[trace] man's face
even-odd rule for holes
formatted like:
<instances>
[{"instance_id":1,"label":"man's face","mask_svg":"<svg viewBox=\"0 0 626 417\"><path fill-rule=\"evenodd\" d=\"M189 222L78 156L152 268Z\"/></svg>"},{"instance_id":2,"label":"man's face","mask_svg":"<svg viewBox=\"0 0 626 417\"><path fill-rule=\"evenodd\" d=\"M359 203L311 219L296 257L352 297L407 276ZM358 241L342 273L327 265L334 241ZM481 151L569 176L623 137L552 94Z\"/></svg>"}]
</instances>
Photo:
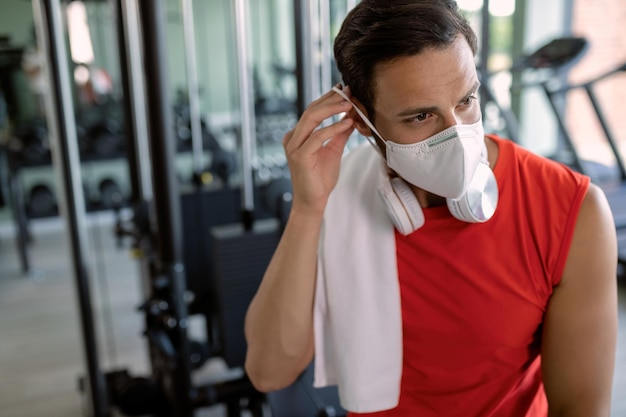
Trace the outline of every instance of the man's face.
<instances>
[{"instance_id":1,"label":"man's face","mask_svg":"<svg viewBox=\"0 0 626 417\"><path fill-rule=\"evenodd\" d=\"M444 49L428 49L418 55L400 58L378 66L373 79L374 93L375 124L377 129L385 139L393 142L407 144L423 140L455 124L472 124L480 119L480 107L477 99L479 84L472 52L464 36L459 36L453 44Z\"/></svg>"}]
</instances>

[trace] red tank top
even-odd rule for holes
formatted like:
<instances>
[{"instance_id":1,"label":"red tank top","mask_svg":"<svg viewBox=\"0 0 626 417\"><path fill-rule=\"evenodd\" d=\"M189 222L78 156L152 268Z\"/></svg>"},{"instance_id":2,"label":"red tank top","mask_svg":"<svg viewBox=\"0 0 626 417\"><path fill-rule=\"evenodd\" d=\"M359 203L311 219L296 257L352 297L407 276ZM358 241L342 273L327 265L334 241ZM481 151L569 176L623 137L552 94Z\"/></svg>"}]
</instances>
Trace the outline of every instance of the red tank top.
<instances>
[{"instance_id":1,"label":"red tank top","mask_svg":"<svg viewBox=\"0 0 626 417\"><path fill-rule=\"evenodd\" d=\"M548 412L541 374L540 356L542 319L553 288L560 281L579 209L589 184L589 179L559 164L537 156L509 141L493 137L499 147L499 157L494 170L499 190L499 200L496 212L490 221L482 224L465 223L452 217L445 206L424 209L425 225L407 237L396 232L396 239L403 322L403 370L399 406L392 410L369 414L348 414L354 416L399 417L546 417Z\"/></svg>"}]
</instances>

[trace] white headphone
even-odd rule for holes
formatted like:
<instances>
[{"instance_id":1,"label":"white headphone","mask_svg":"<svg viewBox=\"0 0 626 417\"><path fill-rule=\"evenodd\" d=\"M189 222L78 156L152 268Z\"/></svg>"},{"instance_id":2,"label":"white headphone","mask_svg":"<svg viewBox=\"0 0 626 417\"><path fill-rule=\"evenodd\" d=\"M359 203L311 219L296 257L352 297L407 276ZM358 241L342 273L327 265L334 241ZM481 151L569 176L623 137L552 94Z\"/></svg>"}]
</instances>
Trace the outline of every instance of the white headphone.
<instances>
[{"instance_id":1,"label":"white headphone","mask_svg":"<svg viewBox=\"0 0 626 417\"><path fill-rule=\"evenodd\" d=\"M461 221L472 223L480 223L485 222L493 216L498 202L498 189L496 180L492 171L486 163L481 161L467 191L459 199L446 199L448 209L453 216ZM421 227L425 221L422 209L415 195L406 182L398 176L389 180L390 187L381 186L379 192L385 203L387 210L396 229L404 235L410 234Z\"/></svg>"}]
</instances>

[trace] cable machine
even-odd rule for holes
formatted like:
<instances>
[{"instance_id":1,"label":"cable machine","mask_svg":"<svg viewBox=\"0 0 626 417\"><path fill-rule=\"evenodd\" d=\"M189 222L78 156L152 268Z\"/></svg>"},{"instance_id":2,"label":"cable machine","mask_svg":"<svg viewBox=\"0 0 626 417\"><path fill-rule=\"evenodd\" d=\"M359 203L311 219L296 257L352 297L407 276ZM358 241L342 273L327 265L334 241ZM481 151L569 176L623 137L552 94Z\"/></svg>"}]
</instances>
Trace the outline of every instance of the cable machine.
<instances>
[{"instance_id":1,"label":"cable machine","mask_svg":"<svg viewBox=\"0 0 626 417\"><path fill-rule=\"evenodd\" d=\"M145 105L147 128L151 138L149 149L153 181L152 202L135 192L135 206L144 208L136 211L135 224L129 231L120 226L120 233L134 235L137 248L143 253L142 266L146 299L142 309L146 317L146 332L153 374L148 378L131 377L125 370L107 374L112 404L128 415L153 414L157 416L191 416L195 409L221 403L226 405L228 417L240 416L244 410L256 417L265 415L267 398L255 390L245 374L219 383L199 385L191 380L193 368L190 362L192 347L187 330L189 315L201 313L207 318L208 355L222 356L230 369L242 367L245 356L245 342L243 338L243 321L246 310L280 237L281 223L289 209L289 188L282 182L275 187L257 187L252 176L252 160L255 150L254 107L247 40L246 0L237 0L234 4L239 86L239 112L241 124L242 174L240 188L226 188L217 192L204 193L198 188L192 193L181 195L174 178L172 138L167 138L172 131L165 106L169 102L165 61L163 0L117 0L121 22L120 50L125 58L125 80L128 117L141 112L141 106ZM320 397L308 381L303 388L308 398L316 399L316 415L338 415L332 407L321 407L326 414L318 414L321 397L336 403L336 391L331 389ZM145 140L135 133L128 157L136 162L134 184L142 185L139 150ZM197 91L194 80L192 58L188 63L190 102ZM132 31L134 9L142 31L138 49ZM139 68L144 68L147 97L141 98L135 84L142 83ZM273 201L276 212L268 213L258 202L263 197ZM192 33L190 28L185 36L188 54L194 54ZM183 12L188 18L194 4L188 0L183 5ZM277 396L273 402L277 410L285 400ZM188 292L194 293L194 301L187 302ZM305 380L301 378L295 386L301 387ZM135 125L133 132L142 131Z\"/></svg>"},{"instance_id":2,"label":"cable machine","mask_svg":"<svg viewBox=\"0 0 626 417\"><path fill-rule=\"evenodd\" d=\"M134 376L124 369L103 371L100 364L85 258L85 221L74 115L67 66L68 58L63 35L62 0L34 0L34 8L50 65L50 77L54 88L48 102L50 131L55 141L55 166L61 167L64 206L70 233L87 374L80 382L92 417L109 417L116 411L128 416L192 417L197 409L222 404L226 406L228 417L238 417L245 413L254 417L266 416L268 409L267 397L255 390L244 372L234 373L222 379L203 382L194 377L198 357L222 357L231 369L242 367L244 358L243 317L277 243L290 206L290 181L279 181L268 186L258 186L252 174L255 149L254 109L247 39L246 0L237 0L234 4L238 59L243 172L240 185L206 193L196 184L196 192L187 195L181 192L175 170L176 150L166 60L165 0L111 0L117 27L123 98L124 124L132 194L130 203L134 218L129 222L118 220L116 230L119 240L131 238L138 261L143 294L140 310L145 318L145 338L151 370L149 375ZM335 390L312 390L309 371L293 386L315 407L305 409L320 415L340 415L338 407L327 406L337 402ZM187 63L192 131L199 126L198 87L193 56ZM189 338L190 316L204 314L208 323L207 340L199 344ZM319 86L330 87L330 60L319 63ZM330 41L328 24L321 24L325 36L314 42L322 50L329 51ZM195 55L193 28L187 28L185 40L187 55ZM183 19L192 21L193 0L183 0ZM278 411L290 397L288 389L271 401ZM330 9L317 3L317 17L327 19ZM202 152L202 141L192 135L194 152ZM194 154L194 174L202 169L202 159ZM264 198L269 201L270 210L258 203ZM191 273L188 264L198 261ZM306 49L298 45L299 54Z\"/></svg>"},{"instance_id":3,"label":"cable machine","mask_svg":"<svg viewBox=\"0 0 626 417\"><path fill-rule=\"evenodd\" d=\"M193 416L195 409L222 403L227 405L229 417L239 416L244 409L250 409L254 416L262 416L261 404L265 397L255 390L245 375L217 383L198 384L192 377L192 344L188 333L189 319L187 281L183 251L184 246L183 219L179 189L174 168L175 143L173 133L166 60L165 21L164 0L117 0L118 14L120 21L120 50L123 57L128 116L139 113L145 108L147 131L150 137L149 146L151 176L154 186L151 191L152 200L135 192L135 218L132 227L126 228L121 223L119 230L121 236L130 235L135 238L135 247L141 255L142 273L146 300L141 307L146 319L146 336L152 371L150 377L132 377L125 371L118 371L107 374L112 404L128 415L145 415L186 417ZM147 182L139 179L148 171L140 168L140 149L146 149L145 139L133 134L133 145L129 146L129 158L137 162L134 168L135 184L141 185ZM199 117L195 77L191 77L189 91L193 118ZM185 39L190 54L194 55L193 37L187 32ZM189 17L193 6L191 0L184 3L184 14ZM194 61L188 62L188 72L193 76ZM144 98L136 85L146 84ZM195 154L194 172L201 168ZM141 27L141 36L133 31L133 27ZM202 145L194 141L194 152ZM197 119L191 121L193 127L198 125ZM134 131L141 131L135 122ZM141 67L146 79L141 79Z\"/></svg>"}]
</instances>

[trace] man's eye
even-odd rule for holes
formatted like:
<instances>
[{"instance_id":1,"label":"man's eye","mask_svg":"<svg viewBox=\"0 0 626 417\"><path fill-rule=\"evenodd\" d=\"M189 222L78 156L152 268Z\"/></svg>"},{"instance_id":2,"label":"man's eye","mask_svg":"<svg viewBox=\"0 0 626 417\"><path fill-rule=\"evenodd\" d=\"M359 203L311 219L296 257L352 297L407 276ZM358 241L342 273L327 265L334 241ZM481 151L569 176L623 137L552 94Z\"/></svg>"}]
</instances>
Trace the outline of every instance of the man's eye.
<instances>
[{"instance_id":1,"label":"man's eye","mask_svg":"<svg viewBox=\"0 0 626 417\"><path fill-rule=\"evenodd\" d=\"M471 104L473 101L477 99L477 96L475 95L469 95L462 103L462 104L467 105Z\"/></svg>"},{"instance_id":2,"label":"man's eye","mask_svg":"<svg viewBox=\"0 0 626 417\"><path fill-rule=\"evenodd\" d=\"M421 122L427 119L428 117L428 113L418 113L414 118L415 121Z\"/></svg>"}]
</instances>

